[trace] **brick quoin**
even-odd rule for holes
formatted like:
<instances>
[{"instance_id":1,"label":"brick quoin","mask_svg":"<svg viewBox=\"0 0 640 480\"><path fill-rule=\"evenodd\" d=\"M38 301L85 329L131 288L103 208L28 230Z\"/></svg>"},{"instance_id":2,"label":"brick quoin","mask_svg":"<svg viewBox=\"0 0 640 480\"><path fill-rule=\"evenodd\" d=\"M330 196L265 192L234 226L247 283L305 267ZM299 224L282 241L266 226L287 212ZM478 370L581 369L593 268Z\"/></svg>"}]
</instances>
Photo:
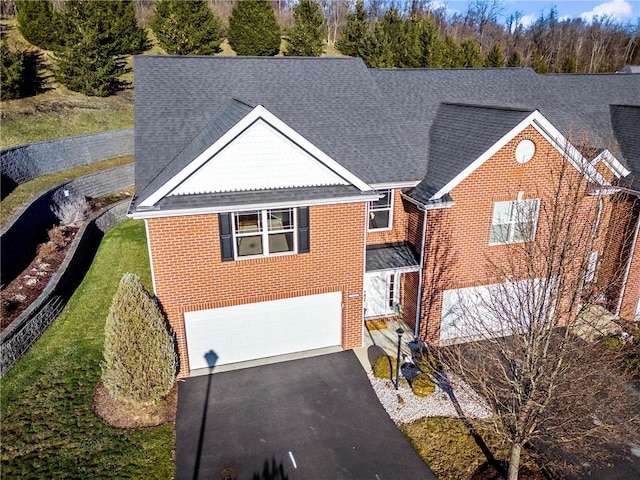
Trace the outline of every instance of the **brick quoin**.
<instances>
[{"instance_id":1,"label":"brick quoin","mask_svg":"<svg viewBox=\"0 0 640 480\"><path fill-rule=\"evenodd\" d=\"M221 256L217 214L192 215L148 219L148 235L154 271L155 293L162 305L176 335L180 360L180 376L188 376L189 370L184 319L184 312L338 291L343 292L342 348L349 349L361 346L363 319L363 285L366 203L351 203L309 207L311 253L223 262ZM359 294L354 298L349 298L348 294Z\"/></svg>"}]
</instances>

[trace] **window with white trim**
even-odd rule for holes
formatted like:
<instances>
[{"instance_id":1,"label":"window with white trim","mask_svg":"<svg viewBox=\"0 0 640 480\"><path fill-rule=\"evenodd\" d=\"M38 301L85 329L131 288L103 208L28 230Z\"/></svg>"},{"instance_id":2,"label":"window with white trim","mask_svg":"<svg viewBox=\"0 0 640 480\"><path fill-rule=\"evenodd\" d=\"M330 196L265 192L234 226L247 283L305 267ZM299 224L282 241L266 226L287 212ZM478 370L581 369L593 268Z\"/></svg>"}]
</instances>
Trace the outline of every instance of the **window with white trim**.
<instances>
[{"instance_id":1,"label":"window with white trim","mask_svg":"<svg viewBox=\"0 0 640 480\"><path fill-rule=\"evenodd\" d=\"M385 189L377 192L383 196L379 199L368 203L368 214L369 218L368 223L368 231L383 230L387 230L391 229L393 205L393 189Z\"/></svg>"},{"instance_id":2,"label":"window with white trim","mask_svg":"<svg viewBox=\"0 0 640 480\"><path fill-rule=\"evenodd\" d=\"M234 236L234 252L235 258L262 257L296 253L297 249L296 220L296 208L286 208L284 209L275 209L239 212L234 214L233 232Z\"/></svg>"},{"instance_id":3,"label":"window with white trim","mask_svg":"<svg viewBox=\"0 0 640 480\"><path fill-rule=\"evenodd\" d=\"M587 283L592 282L595 276L596 269L598 260L598 252L594 251L590 253L584 280Z\"/></svg>"},{"instance_id":4,"label":"window with white trim","mask_svg":"<svg viewBox=\"0 0 640 480\"><path fill-rule=\"evenodd\" d=\"M498 202L494 203L491 231L490 234L490 244L503 244L532 241L535 237L540 201L539 199L531 199L527 200L522 200Z\"/></svg>"}]
</instances>

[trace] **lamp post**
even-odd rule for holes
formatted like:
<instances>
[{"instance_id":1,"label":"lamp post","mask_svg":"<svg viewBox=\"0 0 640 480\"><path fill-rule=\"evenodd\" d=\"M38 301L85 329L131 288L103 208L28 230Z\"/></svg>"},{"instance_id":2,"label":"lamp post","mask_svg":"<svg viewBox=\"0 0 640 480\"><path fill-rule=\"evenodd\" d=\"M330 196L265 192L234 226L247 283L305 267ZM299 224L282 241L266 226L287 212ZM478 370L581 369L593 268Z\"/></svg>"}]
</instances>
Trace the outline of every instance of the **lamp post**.
<instances>
[{"instance_id":1,"label":"lamp post","mask_svg":"<svg viewBox=\"0 0 640 480\"><path fill-rule=\"evenodd\" d=\"M396 376L395 389L398 390L399 384L400 361L401 347L401 342L404 331L402 328L399 328L395 331L398 335L397 361L396 368Z\"/></svg>"}]
</instances>

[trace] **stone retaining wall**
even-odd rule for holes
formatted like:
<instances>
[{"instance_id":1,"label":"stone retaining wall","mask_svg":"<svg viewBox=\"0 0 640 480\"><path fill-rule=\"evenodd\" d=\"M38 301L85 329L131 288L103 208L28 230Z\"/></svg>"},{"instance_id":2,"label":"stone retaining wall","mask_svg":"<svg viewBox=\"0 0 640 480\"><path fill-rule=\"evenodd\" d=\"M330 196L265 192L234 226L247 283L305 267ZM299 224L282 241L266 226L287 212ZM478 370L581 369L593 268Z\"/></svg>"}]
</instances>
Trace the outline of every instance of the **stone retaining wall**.
<instances>
[{"instance_id":1,"label":"stone retaining wall","mask_svg":"<svg viewBox=\"0 0 640 480\"><path fill-rule=\"evenodd\" d=\"M126 129L72 137L11 147L0 151L1 194L3 198L18 185L41 175L61 171L107 159L134 154L134 138L133 129Z\"/></svg>"},{"instance_id":2,"label":"stone retaining wall","mask_svg":"<svg viewBox=\"0 0 640 480\"><path fill-rule=\"evenodd\" d=\"M87 197L92 198L103 196L132 186L134 182L134 165L130 164L77 178L59 185L43 193L37 198L20 210L3 230L0 239L0 260L2 267L0 274L0 284L6 285L12 281L27 267L34 257L38 244L46 241L47 230L52 226L57 223L57 219L51 210L51 199L56 190L63 189L72 189Z\"/></svg>"},{"instance_id":3,"label":"stone retaining wall","mask_svg":"<svg viewBox=\"0 0 640 480\"><path fill-rule=\"evenodd\" d=\"M97 213L84 223L78 232L66 257L59 269L49 281L45 289L35 302L8 326L0 335L0 377L12 368L55 319L81 282L89 268L102 239L105 233L125 218L129 204L129 200L124 200L108 207Z\"/></svg>"}]
</instances>

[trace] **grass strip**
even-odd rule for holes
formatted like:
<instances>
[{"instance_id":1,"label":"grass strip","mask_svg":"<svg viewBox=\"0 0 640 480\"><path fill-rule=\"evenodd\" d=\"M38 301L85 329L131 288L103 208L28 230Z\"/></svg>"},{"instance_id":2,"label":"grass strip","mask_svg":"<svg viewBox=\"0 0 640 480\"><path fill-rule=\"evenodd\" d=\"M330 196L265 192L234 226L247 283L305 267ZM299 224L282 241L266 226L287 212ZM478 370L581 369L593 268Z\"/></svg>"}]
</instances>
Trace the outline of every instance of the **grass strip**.
<instances>
[{"instance_id":1,"label":"grass strip","mask_svg":"<svg viewBox=\"0 0 640 480\"><path fill-rule=\"evenodd\" d=\"M24 205L31 201L39 194L59 184L73 179L77 177L132 163L134 160L134 156L124 156L116 158L81 166L75 168L41 176L17 186L7 197L0 202L0 228L4 227L19 210Z\"/></svg>"},{"instance_id":2,"label":"grass strip","mask_svg":"<svg viewBox=\"0 0 640 480\"><path fill-rule=\"evenodd\" d=\"M173 477L174 424L142 430L124 430L107 427L96 418L91 409L93 390L100 378L105 319L113 296L123 272L137 273L148 288L152 284L146 246L144 225L142 221L125 220L104 237L90 270L62 313L24 357L0 382L0 418L2 477L6 479L20 478L126 478L165 479Z\"/></svg>"}]
</instances>

